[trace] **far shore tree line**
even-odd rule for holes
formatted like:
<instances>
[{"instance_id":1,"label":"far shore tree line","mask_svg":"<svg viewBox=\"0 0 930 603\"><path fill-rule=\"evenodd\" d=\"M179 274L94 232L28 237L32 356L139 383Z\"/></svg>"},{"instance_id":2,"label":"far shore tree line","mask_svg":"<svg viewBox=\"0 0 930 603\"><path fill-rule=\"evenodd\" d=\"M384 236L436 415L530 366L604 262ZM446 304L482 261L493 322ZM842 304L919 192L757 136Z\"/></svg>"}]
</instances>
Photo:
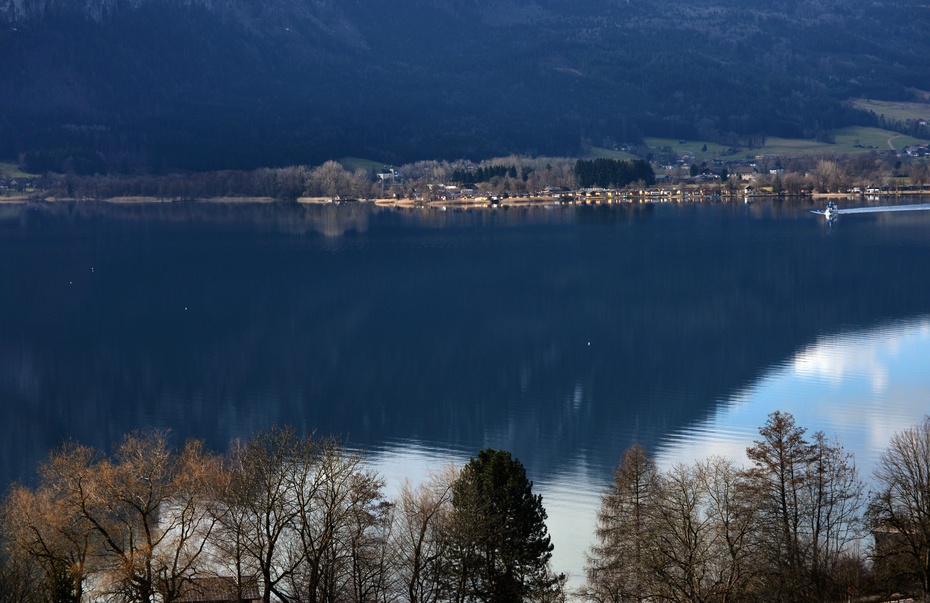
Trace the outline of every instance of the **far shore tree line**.
<instances>
[{"instance_id":1,"label":"far shore tree line","mask_svg":"<svg viewBox=\"0 0 930 603\"><path fill-rule=\"evenodd\" d=\"M15 603L177 603L208 600L207 585L226 584L225 600L346 603L495 603L587 601L593 603L645 602L694 603L873 601L906 598L930 600L930 417L894 435L877 464L868 495L849 452L819 431L809 437L789 413L773 412L759 430L760 438L747 450L748 466L718 456L661 470L646 450L635 444L625 452L602 499L582 586L571 592L550 564L552 550L541 496L534 494L523 465L506 451L485 449L461 469L446 467L415 486L405 482L394 499L387 499L384 481L365 464L364 456L334 439L302 435L289 428L270 428L245 441L233 441L225 455L210 453L196 440L174 450L163 431L128 434L110 456L78 444L65 444L40 467L35 487L13 485L0 506L0 601Z\"/></svg>"},{"instance_id":2,"label":"far shore tree line","mask_svg":"<svg viewBox=\"0 0 930 603\"><path fill-rule=\"evenodd\" d=\"M37 179L35 186L45 194L58 198L103 199L122 197L151 197L161 199L185 199L247 197L293 200L304 197L331 199L413 198L436 201L465 188L475 195L529 196L554 190L574 190L587 187L638 188L654 184L657 175L648 162L640 159L603 159L533 158L514 156L478 162L460 161L422 161L398 167L348 169L333 160L318 166L297 166L241 171L234 170L162 175L100 175L88 176L48 174ZM872 153L844 156L806 156L758 159L750 180L741 177L732 166L697 160L688 165L678 164L661 170L665 185L694 185L734 192L748 185L791 196L813 191L838 192L875 187L891 190L900 186L921 188L930 183L930 166L926 159L898 158L892 153Z\"/></svg>"}]
</instances>

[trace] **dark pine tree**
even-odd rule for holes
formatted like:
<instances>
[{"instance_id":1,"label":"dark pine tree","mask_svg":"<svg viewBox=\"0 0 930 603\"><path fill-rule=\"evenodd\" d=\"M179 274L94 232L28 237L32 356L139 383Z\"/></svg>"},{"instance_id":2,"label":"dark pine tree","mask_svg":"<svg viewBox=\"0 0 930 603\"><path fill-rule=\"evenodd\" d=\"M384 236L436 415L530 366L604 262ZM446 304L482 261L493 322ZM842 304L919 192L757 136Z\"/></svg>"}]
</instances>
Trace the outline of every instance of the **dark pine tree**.
<instances>
[{"instance_id":1,"label":"dark pine tree","mask_svg":"<svg viewBox=\"0 0 930 603\"><path fill-rule=\"evenodd\" d=\"M506 451L487 449L482 451L465 466L453 486L453 493L456 588L459 600L476 601L488 603L514 603L537 598L543 593L555 589L561 580L550 572L548 564L553 548L545 523L547 516L541 496L532 494L532 483L527 478L523 465Z\"/></svg>"}]
</instances>

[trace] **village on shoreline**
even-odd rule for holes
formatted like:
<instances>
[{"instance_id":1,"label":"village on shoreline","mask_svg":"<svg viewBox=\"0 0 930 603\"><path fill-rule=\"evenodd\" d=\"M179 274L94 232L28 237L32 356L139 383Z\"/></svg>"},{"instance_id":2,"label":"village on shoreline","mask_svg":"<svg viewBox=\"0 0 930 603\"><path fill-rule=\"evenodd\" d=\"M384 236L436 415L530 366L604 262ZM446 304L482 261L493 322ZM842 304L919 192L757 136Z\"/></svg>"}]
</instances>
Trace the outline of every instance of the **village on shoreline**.
<instances>
[{"instance_id":1,"label":"village on shoreline","mask_svg":"<svg viewBox=\"0 0 930 603\"><path fill-rule=\"evenodd\" d=\"M601 205L667 202L751 202L758 199L843 199L862 204L884 197L908 197L930 195L930 145L906 147L902 150L838 155L759 155L730 160L714 150L679 141L681 149L670 146L650 147L643 160L643 149L623 150L600 149L589 159L512 156L476 161L424 160L396 167L358 158L345 158L320 165L190 173L142 174L28 174L13 164L0 163L0 203L9 204L101 201L122 204L181 202L240 203L294 202L304 204L370 203L379 207L461 209L559 205Z\"/></svg>"},{"instance_id":2,"label":"village on shoreline","mask_svg":"<svg viewBox=\"0 0 930 603\"><path fill-rule=\"evenodd\" d=\"M903 200L914 198L921 200L930 195L930 184L918 188L911 186L901 189L870 189L866 191L828 192L811 191L794 194L776 194L767 190L754 190L748 187L734 192L719 188L647 187L633 190L594 187L581 189L556 189L518 195L505 194L496 195L448 193L427 198L423 195L396 197L356 199L338 196L299 197L293 201L299 204L316 205L369 204L380 207L407 209L466 210L477 209L505 209L511 207L572 206L602 206L643 203L681 203L730 202L751 203L756 200L773 199L847 200L856 203L875 201L891 197ZM70 203L97 202L117 204L205 203L217 204L230 203L277 203L282 201L274 197L233 196L188 198L171 198L152 196L123 196L98 198L47 196L30 194L0 196L0 204L15 205L34 203Z\"/></svg>"}]
</instances>

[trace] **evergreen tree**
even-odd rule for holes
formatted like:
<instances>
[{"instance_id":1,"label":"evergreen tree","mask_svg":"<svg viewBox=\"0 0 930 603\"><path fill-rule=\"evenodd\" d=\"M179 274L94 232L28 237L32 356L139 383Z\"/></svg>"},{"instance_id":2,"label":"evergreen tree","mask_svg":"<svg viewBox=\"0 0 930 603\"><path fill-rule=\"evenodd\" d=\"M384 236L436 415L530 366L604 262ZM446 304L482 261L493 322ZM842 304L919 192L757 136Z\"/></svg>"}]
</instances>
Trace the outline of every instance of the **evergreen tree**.
<instances>
[{"instance_id":1,"label":"evergreen tree","mask_svg":"<svg viewBox=\"0 0 930 603\"><path fill-rule=\"evenodd\" d=\"M628 161L601 158L593 160L578 160L575 165L574 172L579 186L584 187L598 186L603 187L614 187L621 188L627 185L640 180L649 186L655 182L655 174L648 162L639 159Z\"/></svg>"},{"instance_id":2,"label":"evergreen tree","mask_svg":"<svg viewBox=\"0 0 930 603\"><path fill-rule=\"evenodd\" d=\"M545 523L547 516L541 496L532 494L532 483L527 478L523 465L506 451L487 449L482 451L463 468L452 489L455 585L456 601L478 601L490 603L513 603L538 598L556 589L562 578L551 575L548 564L553 548Z\"/></svg>"}]
</instances>

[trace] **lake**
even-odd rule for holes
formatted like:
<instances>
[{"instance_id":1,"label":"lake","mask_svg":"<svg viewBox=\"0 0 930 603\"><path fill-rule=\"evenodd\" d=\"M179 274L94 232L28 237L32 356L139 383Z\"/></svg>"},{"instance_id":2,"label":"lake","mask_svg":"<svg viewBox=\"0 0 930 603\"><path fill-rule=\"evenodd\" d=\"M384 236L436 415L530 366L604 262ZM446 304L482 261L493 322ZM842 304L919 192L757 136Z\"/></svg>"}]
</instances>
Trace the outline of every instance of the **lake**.
<instances>
[{"instance_id":1,"label":"lake","mask_svg":"<svg viewBox=\"0 0 930 603\"><path fill-rule=\"evenodd\" d=\"M740 204L655 204L469 211L395 210L357 204L329 206L176 203L129 205L87 203L0 206L0 484L33 479L35 465L66 438L106 449L130 429L169 427L177 441L198 437L215 449L275 423L344 437L351 446L363 449L394 490L406 476L416 481L448 462L462 463L483 447L507 448L524 463L548 511L557 568L580 579L601 493L623 451L636 440L655 453L663 467L719 453L739 459L771 411L791 411L801 426L838 436L866 474L893 432L920 421L930 408L930 211L841 216L832 226L810 213L811 201Z\"/></svg>"}]
</instances>

